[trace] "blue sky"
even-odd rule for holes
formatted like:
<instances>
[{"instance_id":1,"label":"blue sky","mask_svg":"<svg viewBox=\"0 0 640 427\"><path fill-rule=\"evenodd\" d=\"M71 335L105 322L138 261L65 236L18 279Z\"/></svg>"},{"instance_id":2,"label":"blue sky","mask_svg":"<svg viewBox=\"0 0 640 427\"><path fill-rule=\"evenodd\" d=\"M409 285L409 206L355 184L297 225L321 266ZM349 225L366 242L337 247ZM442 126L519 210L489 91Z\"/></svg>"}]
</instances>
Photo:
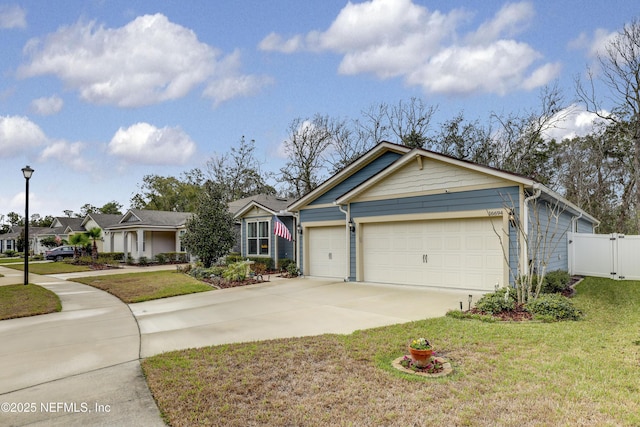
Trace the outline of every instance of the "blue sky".
<instances>
[{"instance_id":1,"label":"blue sky","mask_svg":"<svg viewBox=\"0 0 640 427\"><path fill-rule=\"evenodd\" d=\"M486 121L490 113L522 112L536 108L540 87L557 81L569 102L574 98L573 79L595 64L595 53L626 23L639 15L636 1L587 1L583 0L514 2L486 1L373 0L364 2L331 0L163 1L77 0L0 2L0 171L0 217L12 211L24 214L24 180L20 169L28 164L36 170L30 182L30 212L61 217L65 208L77 212L86 202L98 207L115 199L127 209L145 174L178 175L193 168L204 168L208 158L224 153L243 136L256 141L257 156L267 171L278 171L284 164L281 147L291 120L320 114L355 119L372 104L394 103L416 97L437 108L433 127L462 111L468 119ZM576 109L555 137L589 131L590 116Z\"/></svg>"}]
</instances>

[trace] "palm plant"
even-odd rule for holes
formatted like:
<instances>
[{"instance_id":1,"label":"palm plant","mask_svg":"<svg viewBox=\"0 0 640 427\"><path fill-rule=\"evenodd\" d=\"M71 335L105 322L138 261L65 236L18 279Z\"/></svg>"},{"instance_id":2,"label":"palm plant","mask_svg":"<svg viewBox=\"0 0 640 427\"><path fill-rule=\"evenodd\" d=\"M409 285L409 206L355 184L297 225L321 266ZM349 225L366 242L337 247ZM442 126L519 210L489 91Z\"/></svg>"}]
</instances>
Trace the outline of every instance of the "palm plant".
<instances>
[{"instance_id":1,"label":"palm plant","mask_svg":"<svg viewBox=\"0 0 640 427\"><path fill-rule=\"evenodd\" d=\"M93 227L84 234L93 241L92 250L92 257L94 260L97 259L97 247L96 240L100 238L101 238L101 229L98 227Z\"/></svg>"},{"instance_id":2,"label":"palm plant","mask_svg":"<svg viewBox=\"0 0 640 427\"><path fill-rule=\"evenodd\" d=\"M84 233L78 233L70 236L69 237L69 243L74 246L74 258L78 258L78 251L77 247L79 246L83 248L89 243L89 237Z\"/></svg>"}]
</instances>

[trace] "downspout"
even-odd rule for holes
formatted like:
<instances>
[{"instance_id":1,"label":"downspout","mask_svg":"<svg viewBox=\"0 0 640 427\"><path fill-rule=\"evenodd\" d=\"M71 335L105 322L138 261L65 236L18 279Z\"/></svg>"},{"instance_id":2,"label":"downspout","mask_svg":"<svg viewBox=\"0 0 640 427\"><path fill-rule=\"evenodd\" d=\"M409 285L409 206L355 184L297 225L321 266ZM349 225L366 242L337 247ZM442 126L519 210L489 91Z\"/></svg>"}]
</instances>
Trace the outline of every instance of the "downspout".
<instances>
[{"instance_id":1,"label":"downspout","mask_svg":"<svg viewBox=\"0 0 640 427\"><path fill-rule=\"evenodd\" d=\"M349 218L349 212L343 209L342 205L340 205L334 202L338 208L346 217L345 224L346 229L345 230L345 245L347 259L345 275L344 282L349 282L350 266L350 241Z\"/></svg>"},{"instance_id":2,"label":"downspout","mask_svg":"<svg viewBox=\"0 0 640 427\"><path fill-rule=\"evenodd\" d=\"M528 240L529 229L528 226L529 218L529 214L528 203L532 200L534 200L541 196L541 191L540 187L538 183L534 183L532 187L534 191L534 194L530 196L525 198L523 204L523 233L526 237L524 243L525 260L521 260L521 267L526 267L521 270L527 272L529 271L528 267L529 263Z\"/></svg>"},{"instance_id":3,"label":"downspout","mask_svg":"<svg viewBox=\"0 0 640 427\"><path fill-rule=\"evenodd\" d=\"M299 212L291 212L294 219L292 230L291 229L292 233L295 237L295 242L294 247L295 255L294 255L297 267L299 271L302 271L302 267L300 263L300 254L302 249L300 247L300 233L298 232L299 218Z\"/></svg>"}]
</instances>

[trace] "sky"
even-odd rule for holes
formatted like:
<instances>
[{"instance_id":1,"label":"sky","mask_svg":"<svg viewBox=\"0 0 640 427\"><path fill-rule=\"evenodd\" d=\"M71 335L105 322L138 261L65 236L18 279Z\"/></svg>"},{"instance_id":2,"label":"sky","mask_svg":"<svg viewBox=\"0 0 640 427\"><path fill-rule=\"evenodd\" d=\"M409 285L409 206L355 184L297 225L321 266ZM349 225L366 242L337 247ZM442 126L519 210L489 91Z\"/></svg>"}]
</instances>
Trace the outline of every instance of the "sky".
<instances>
[{"instance_id":1,"label":"sky","mask_svg":"<svg viewBox=\"0 0 640 427\"><path fill-rule=\"evenodd\" d=\"M597 72L596 54L624 25L640 15L637 1L547 0L517 2L442 0L378 0L362 1L326 0L202 0L180 1L154 0L73 0L0 2L0 219L12 210L24 216L25 180L20 169L29 164L35 171L29 183L30 214L64 216L63 210L78 212L85 203L98 207L115 200L127 210L145 175L178 176L194 168L205 169L207 160L226 153L243 138L255 140L256 156L265 171L277 172L285 163L282 146L292 120L322 114L337 118L356 119L371 106L383 103L391 105L416 97L437 109L432 121L435 127L462 111L467 119L486 121L492 112L504 114L525 112L538 108L540 91L546 85L557 83L569 104L575 98L574 77L585 75L588 66ZM586 134L591 129L592 117L576 104L555 137Z\"/></svg>"}]
</instances>

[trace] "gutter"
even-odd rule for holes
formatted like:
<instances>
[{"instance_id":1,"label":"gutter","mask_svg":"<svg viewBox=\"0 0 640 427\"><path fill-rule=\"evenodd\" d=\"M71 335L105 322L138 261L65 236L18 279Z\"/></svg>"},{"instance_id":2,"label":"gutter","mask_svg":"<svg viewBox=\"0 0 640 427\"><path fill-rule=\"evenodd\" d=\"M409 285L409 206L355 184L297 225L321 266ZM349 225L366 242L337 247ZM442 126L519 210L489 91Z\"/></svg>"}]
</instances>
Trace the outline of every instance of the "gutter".
<instances>
[{"instance_id":1,"label":"gutter","mask_svg":"<svg viewBox=\"0 0 640 427\"><path fill-rule=\"evenodd\" d=\"M349 218L349 212L343 209L342 205L340 205L335 202L334 203L343 214L345 214L346 219L345 220L345 247L347 259L345 275L344 282L349 282L350 266L350 241Z\"/></svg>"}]
</instances>

